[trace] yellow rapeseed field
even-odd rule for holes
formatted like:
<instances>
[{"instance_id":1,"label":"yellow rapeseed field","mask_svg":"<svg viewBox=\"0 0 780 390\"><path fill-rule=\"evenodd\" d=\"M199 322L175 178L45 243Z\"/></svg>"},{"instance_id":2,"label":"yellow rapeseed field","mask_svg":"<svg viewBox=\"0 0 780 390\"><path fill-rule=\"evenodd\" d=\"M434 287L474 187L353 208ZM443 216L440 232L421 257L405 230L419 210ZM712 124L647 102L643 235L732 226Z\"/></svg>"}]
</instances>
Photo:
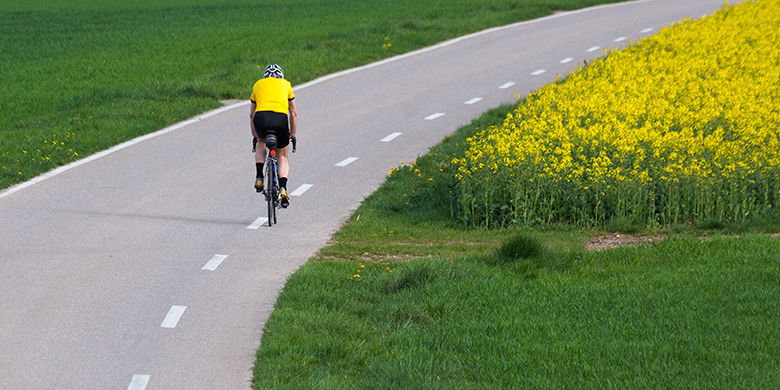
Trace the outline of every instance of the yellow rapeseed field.
<instances>
[{"instance_id":1,"label":"yellow rapeseed field","mask_svg":"<svg viewBox=\"0 0 780 390\"><path fill-rule=\"evenodd\" d=\"M541 223L563 222L599 227L615 218L626 218L643 223L662 224L699 222L707 220L740 221L777 209L780 198L780 0L758 0L725 7L711 16L693 21L684 20L623 50L609 52L606 57L574 72L564 80L547 86L525 98L500 127L490 128L469 139L465 158L452 161L457 165L461 211L472 224Z\"/></svg>"}]
</instances>

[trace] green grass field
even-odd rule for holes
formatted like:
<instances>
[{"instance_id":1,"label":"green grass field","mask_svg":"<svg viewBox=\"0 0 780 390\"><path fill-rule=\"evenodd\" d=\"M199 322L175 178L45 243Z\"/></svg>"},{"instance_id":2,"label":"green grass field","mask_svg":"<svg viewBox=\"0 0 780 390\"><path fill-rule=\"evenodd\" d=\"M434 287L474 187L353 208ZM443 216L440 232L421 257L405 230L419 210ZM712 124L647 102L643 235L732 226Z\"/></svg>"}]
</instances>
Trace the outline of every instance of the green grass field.
<instances>
[{"instance_id":1,"label":"green grass field","mask_svg":"<svg viewBox=\"0 0 780 390\"><path fill-rule=\"evenodd\" d=\"M593 232L565 226L468 230L450 214L454 186L451 159L463 153L463 140L482 128L499 123L511 107L497 108L447 139L418 160L395 171L378 191L368 197L327 247L289 279L266 326L255 367L254 388L448 388L748 388L763 389L780 387L780 305L780 239L762 235L728 235L723 225L714 230L672 228L649 232L672 237L649 246L589 252L582 250Z\"/></svg>"},{"instance_id":2,"label":"green grass field","mask_svg":"<svg viewBox=\"0 0 780 390\"><path fill-rule=\"evenodd\" d=\"M0 100L0 189L79 158L219 106L221 99L246 99L255 80L262 74L258 68L270 63L281 63L293 84L411 50L477 30L549 14L555 10L576 8L616 0L486 0L478 2L464 0L388 1L338 0L325 1L181 0L161 2L147 0L125 1L112 0L63 2L6 0L0 4L0 85L4 99Z\"/></svg>"},{"instance_id":3,"label":"green grass field","mask_svg":"<svg viewBox=\"0 0 780 390\"><path fill-rule=\"evenodd\" d=\"M645 248L613 250L563 257L554 267L546 256L530 263L493 264L488 256L438 257L402 263L366 263L366 269L353 261L311 261L289 280L268 323L258 356L254 388L262 389L288 386L294 388L744 388L766 389L780 386L779 302L780 298L780 240L753 236L739 239L723 237L703 243L694 238L671 240ZM361 268L361 278L351 276Z\"/></svg>"}]
</instances>

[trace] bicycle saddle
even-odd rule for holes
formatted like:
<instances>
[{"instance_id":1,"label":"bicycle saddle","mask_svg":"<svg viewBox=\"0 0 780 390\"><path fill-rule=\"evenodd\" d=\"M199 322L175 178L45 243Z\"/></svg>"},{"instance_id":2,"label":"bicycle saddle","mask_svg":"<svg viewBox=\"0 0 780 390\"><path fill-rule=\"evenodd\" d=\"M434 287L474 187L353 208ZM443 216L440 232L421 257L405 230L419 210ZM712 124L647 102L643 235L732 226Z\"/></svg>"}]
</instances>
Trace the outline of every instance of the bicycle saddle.
<instances>
[{"instance_id":1,"label":"bicycle saddle","mask_svg":"<svg viewBox=\"0 0 780 390\"><path fill-rule=\"evenodd\" d=\"M265 138L265 142L266 146L268 149L272 149L276 147L277 143L277 139L276 135L272 134L267 134Z\"/></svg>"}]
</instances>

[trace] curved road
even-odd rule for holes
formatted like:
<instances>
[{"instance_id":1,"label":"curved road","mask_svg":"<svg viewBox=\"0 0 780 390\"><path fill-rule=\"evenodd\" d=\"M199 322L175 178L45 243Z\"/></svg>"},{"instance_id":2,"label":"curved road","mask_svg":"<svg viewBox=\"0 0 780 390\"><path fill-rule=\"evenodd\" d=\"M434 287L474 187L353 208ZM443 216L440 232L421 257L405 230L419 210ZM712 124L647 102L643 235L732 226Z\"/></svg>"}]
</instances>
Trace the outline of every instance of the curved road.
<instances>
[{"instance_id":1,"label":"curved road","mask_svg":"<svg viewBox=\"0 0 780 390\"><path fill-rule=\"evenodd\" d=\"M683 17L699 17L719 8L723 0L648 0L576 11L484 32L296 87L301 130L299 152L293 156L290 190L298 190L290 209L280 212L280 225L270 228L252 225L265 212L261 200L251 187L254 169L249 151L248 105L240 104L206 114L144 140L132 142L93 161L93 157L33 185L26 184L0 193L0 389L239 389L249 387L252 366L262 327L286 278L318 250L358 204L384 180L387 170L403 160L411 160L488 108L513 101L516 93L525 94L576 68L583 60L602 55L602 48L621 47Z\"/></svg>"}]
</instances>

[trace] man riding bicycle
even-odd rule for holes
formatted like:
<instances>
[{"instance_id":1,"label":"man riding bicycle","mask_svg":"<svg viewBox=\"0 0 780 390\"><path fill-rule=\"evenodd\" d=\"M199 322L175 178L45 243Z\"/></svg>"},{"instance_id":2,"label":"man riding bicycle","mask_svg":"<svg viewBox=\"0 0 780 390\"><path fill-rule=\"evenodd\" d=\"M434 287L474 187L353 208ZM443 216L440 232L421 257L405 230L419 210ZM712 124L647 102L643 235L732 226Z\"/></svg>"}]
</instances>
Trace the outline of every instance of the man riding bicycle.
<instances>
[{"instance_id":1,"label":"man riding bicycle","mask_svg":"<svg viewBox=\"0 0 780 390\"><path fill-rule=\"evenodd\" d=\"M290 82L285 79L282 69L276 63L265 67L263 78L254 83L252 91L250 121L253 136L261 147L256 149L256 171L255 188L257 192L262 192L264 188L263 179L263 170L266 153L265 136L270 133L276 135L279 165L278 169L280 189L281 205L284 209L289 206L290 202L287 192L287 186L289 170L288 153L290 139L296 136L297 113L294 99L295 97Z\"/></svg>"}]
</instances>

